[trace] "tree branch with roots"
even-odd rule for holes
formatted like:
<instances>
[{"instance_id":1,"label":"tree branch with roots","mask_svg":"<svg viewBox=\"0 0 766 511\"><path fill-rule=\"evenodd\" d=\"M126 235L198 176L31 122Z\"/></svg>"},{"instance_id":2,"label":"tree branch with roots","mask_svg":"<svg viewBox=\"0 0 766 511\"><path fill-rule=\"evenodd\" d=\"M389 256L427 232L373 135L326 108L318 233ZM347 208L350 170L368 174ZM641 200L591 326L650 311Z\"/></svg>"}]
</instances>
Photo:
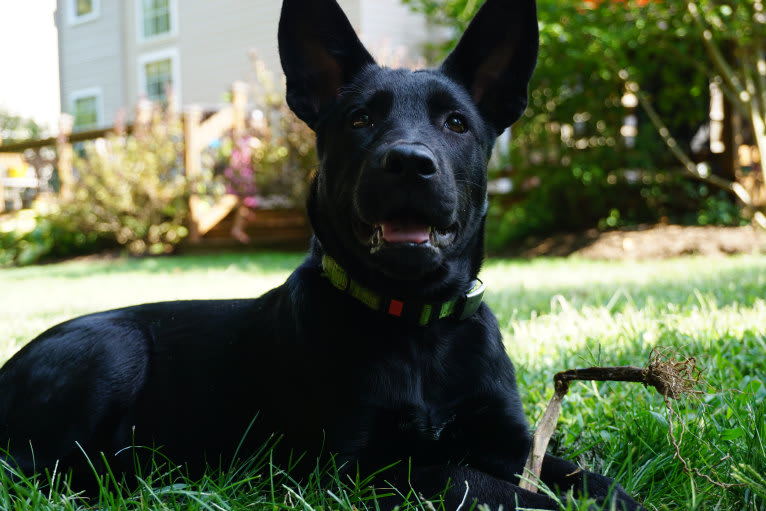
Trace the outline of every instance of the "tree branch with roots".
<instances>
[{"instance_id":1,"label":"tree branch with roots","mask_svg":"<svg viewBox=\"0 0 766 511\"><path fill-rule=\"evenodd\" d=\"M704 393L700 388L706 384L695 357L679 357L676 349L655 347L650 354L646 367L627 366L605 367L594 367L567 370L557 373L554 377L554 393L533 436L532 442L520 486L532 492L538 491L535 482L539 480L543 461L549 442L555 430L563 401L573 381L612 381L641 383L647 387L654 387L663 398L669 417L668 439L674 448L676 458L680 460L685 471L703 478L712 484L722 487L730 487L734 485L719 482L690 465L682 455L680 450L685 430L682 421L679 433L673 425L673 419L679 417L672 402L686 396L698 396Z\"/></svg>"}]
</instances>

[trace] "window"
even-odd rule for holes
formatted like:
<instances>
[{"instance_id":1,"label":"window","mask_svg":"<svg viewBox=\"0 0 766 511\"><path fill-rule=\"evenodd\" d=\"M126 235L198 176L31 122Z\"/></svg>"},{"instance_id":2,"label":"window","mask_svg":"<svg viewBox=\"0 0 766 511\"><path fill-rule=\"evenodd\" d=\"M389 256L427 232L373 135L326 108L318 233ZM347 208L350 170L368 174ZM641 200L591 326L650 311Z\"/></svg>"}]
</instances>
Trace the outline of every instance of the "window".
<instances>
[{"instance_id":1,"label":"window","mask_svg":"<svg viewBox=\"0 0 766 511\"><path fill-rule=\"evenodd\" d=\"M146 92L148 100L155 101L166 102L166 93L167 87L172 86L172 73L171 69L172 63L170 58L155 61L147 62L144 70L146 78Z\"/></svg>"},{"instance_id":2,"label":"window","mask_svg":"<svg viewBox=\"0 0 766 511\"><path fill-rule=\"evenodd\" d=\"M175 0L139 0L139 19L138 19L140 39L149 39L165 35L172 35L175 30Z\"/></svg>"},{"instance_id":3,"label":"window","mask_svg":"<svg viewBox=\"0 0 766 511\"><path fill-rule=\"evenodd\" d=\"M84 130L98 127L102 121L102 106L101 93L100 89L95 88L78 91L71 95L71 112L74 117L74 130Z\"/></svg>"},{"instance_id":4,"label":"window","mask_svg":"<svg viewBox=\"0 0 766 511\"><path fill-rule=\"evenodd\" d=\"M79 17L94 13L94 9L93 0L76 0L75 5L75 16Z\"/></svg>"},{"instance_id":5,"label":"window","mask_svg":"<svg viewBox=\"0 0 766 511\"><path fill-rule=\"evenodd\" d=\"M173 49L163 51L144 55L139 60L139 90L149 100L154 102L167 103L167 93L170 88L180 101L180 86L178 58L178 51Z\"/></svg>"},{"instance_id":6,"label":"window","mask_svg":"<svg viewBox=\"0 0 766 511\"><path fill-rule=\"evenodd\" d=\"M68 14L70 24L77 24L86 22L95 19L99 16L100 8L100 0L68 0L69 2Z\"/></svg>"}]
</instances>

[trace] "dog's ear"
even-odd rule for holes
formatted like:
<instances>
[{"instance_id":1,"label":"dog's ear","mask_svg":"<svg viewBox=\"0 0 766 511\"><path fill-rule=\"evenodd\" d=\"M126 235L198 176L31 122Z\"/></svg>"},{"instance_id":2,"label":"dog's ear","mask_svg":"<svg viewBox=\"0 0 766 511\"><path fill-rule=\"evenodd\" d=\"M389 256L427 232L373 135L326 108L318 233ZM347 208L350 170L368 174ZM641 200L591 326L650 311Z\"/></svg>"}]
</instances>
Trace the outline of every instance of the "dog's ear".
<instances>
[{"instance_id":1,"label":"dog's ear","mask_svg":"<svg viewBox=\"0 0 766 511\"><path fill-rule=\"evenodd\" d=\"M441 71L467 88L482 113L492 124L499 134L522 115L527 105L528 85L536 63L538 48L538 27L535 0L487 0L473 19L456 47L442 64Z\"/></svg>"},{"instance_id":2,"label":"dog's ear","mask_svg":"<svg viewBox=\"0 0 766 511\"><path fill-rule=\"evenodd\" d=\"M349 21L335 0L283 0L278 35L280 59L286 78L286 94L287 102L296 115L313 128L321 110L335 101L339 89L350 82L355 75L368 64L374 64L374 60L359 40Z\"/></svg>"}]
</instances>

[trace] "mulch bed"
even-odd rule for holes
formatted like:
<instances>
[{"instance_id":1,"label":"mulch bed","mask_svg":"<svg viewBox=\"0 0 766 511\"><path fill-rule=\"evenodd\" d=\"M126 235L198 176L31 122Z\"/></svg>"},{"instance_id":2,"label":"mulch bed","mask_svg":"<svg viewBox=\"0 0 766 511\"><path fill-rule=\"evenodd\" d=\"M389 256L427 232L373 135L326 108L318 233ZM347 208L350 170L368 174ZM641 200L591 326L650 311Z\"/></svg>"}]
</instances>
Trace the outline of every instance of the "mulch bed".
<instances>
[{"instance_id":1,"label":"mulch bed","mask_svg":"<svg viewBox=\"0 0 766 511\"><path fill-rule=\"evenodd\" d=\"M736 227L656 225L603 232L593 229L579 233L565 233L539 238L530 239L518 246L506 251L502 255L531 258L541 256L575 256L592 259L657 259L691 255L717 256L735 254L766 253L766 231L750 226Z\"/></svg>"}]
</instances>

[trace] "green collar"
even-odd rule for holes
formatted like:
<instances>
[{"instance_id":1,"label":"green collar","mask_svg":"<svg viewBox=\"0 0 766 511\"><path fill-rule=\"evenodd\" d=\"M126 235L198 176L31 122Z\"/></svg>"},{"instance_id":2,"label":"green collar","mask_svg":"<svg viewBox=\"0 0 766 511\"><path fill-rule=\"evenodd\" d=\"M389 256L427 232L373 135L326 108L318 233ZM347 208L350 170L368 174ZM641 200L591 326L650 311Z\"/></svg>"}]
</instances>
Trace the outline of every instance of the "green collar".
<instances>
[{"instance_id":1,"label":"green collar","mask_svg":"<svg viewBox=\"0 0 766 511\"><path fill-rule=\"evenodd\" d=\"M348 273L332 258L325 254L322 259L323 276L327 277L334 286L341 291L347 293L373 310L409 320L421 326L427 326L435 320L451 316L463 320L473 315L481 305L485 286L480 280L473 281L469 290L450 300L439 303L429 303L406 301L384 297L365 287L349 277Z\"/></svg>"}]
</instances>

